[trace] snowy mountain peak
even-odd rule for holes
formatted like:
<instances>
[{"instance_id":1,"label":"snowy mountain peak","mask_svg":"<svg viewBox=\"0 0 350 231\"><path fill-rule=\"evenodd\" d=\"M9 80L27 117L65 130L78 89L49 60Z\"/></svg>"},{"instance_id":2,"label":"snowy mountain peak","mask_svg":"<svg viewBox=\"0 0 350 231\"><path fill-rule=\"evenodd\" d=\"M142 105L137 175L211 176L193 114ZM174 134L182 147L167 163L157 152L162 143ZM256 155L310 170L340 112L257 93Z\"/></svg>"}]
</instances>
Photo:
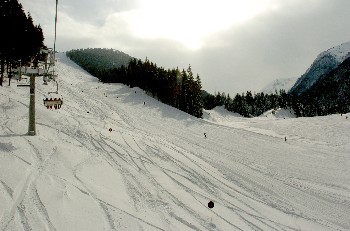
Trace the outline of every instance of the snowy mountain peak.
<instances>
[{"instance_id":1,"label":"snowy mountain peak","mask_svg":"<svg viewBox=\"0 0 350 231\"><path fill-rule=\"evenodd\" d=\"M291 88L290 93L300 95L306 91L323 76L327 74L331 71L338 67L338 65L342 63L350 54L350 42L347 42L329 49L319 54L315 60L312 64L302 76L296 81L295 85Z\"/></svg>"},{"instance_id":2,"label":"snowy mountain peak","mask_svg":"<svg viewBox=\"0 0 350 231\"><path fill-rule=\"evenodd\" d=\"M298 78L299 77L291 77L293 78L277 79L275 80L266 85L261 91L262 92L266 94L276 93L275 92L275 91L279 92L281 89L286 91L287 92L290 90L295 83Z\"/></svg>"}]
</instances>

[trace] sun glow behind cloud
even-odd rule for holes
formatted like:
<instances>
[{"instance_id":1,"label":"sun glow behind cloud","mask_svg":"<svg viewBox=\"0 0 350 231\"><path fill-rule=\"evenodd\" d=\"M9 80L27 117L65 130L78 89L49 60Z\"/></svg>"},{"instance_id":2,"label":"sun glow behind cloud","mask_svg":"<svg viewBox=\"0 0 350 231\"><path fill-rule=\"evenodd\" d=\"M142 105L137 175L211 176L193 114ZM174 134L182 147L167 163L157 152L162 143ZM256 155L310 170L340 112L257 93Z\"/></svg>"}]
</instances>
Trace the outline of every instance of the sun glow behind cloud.
<instances>
[{"instance_id":1,"label":"sun glow behind cloud","mask_svg":"<svg viewBox=\"0 0 350 231\"><path fill-rule=\"evenodd\" d=\"M145 39L163 39L172 40L180 43L190 49L199 49L203 44L204 39L214 33L226 30L235 25L240 24L262 13L277 7L274 0L217 0L213 1L193 0L179 0L175 1L163 0L149 0L141 2L139 8L128 12L124 12L124 16L132 33L136 36Z\"/></svg>"},{"instance_id":2,"label":"sun glow behind cloud","mask_svg":"<svg viewBox=\"0 0 350 231\"><path fill-rule=\"evenodd\" d=\"M182 46L186 49L193 50L197 50L206 45L208 38L217 33L228 30L235 26L240 25L252 19L260 14L273 10L289 2L294 2L299 0L193 0L134 0L129 4L130 0L106 0L107 4L90 0L86 1L86 9L95 8L97 10L82 14L78 14L73 11L75 5L78 4L78 0L70 1L66 0L59 3L59 36L70 37L87 39L90 41L97 41L108 46L118 43L120 37L124 38L128 37L134 41L138 40L147 41L154 40L172 41L176 45ZM46 33L51 32L45 37L49 40L52 40L53 21L44 25ZM31 9L36 9L35 4L29 0L22 0ZM54 9L54 3L47 4L47 0L36 0L45 4L50 9ZM127 47L135 43L127 43L123 45L121 41L120 46ZM128 1L128 7L123 5ZM105 15L105 17L101 19L101 15Z\"/></svg>"},{"instance_id":3,"label":"sun glow behind cloud","mask_svg":"<svg viewBox=\"0 0 350 231\"><path fill-rule=\"evenodd\" d=\"M203 88L212 93L216 91L234 92L243 92L256 86L254 90L277 78L301 75L320 51L344 42L349 41L349 10L350 1L346 0L330 1L326 0L173 0L84 0L83 6L80 0L59 0L56 50L63 51L80 48L97 47L113 48L142 59L146 57L162 66L171 68L177 66L186 68L190 63L195 72L199 73L203 81ZM30 11L35 24L40 24L43 28L46 46L52 47L54 40L54 20L55 0L19 0L26 11Z\"/></svg>"}]
</instances>

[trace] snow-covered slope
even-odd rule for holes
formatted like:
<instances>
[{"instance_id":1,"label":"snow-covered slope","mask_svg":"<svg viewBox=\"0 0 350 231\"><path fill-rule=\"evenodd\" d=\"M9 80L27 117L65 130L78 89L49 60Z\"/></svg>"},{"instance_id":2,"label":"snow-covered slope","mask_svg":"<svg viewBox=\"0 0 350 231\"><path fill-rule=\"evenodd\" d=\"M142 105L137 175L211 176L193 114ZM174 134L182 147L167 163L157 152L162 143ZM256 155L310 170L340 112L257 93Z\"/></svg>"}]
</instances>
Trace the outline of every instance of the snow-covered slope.
<instances>
[{"instance_id":1,"label":"snow-covered slope","mask_svg":"<svg viewBox=\"0 0 350 231\"><path fill-rule=\"evenodd\" d=\"M266 85L261 91L262 92L266 94L268 94L275 93L275 91L279 92L281 89L286 91L287 92L292 88L298 78L294 77L291 78L279 79L277 79L275 80Z\"/></svg>"},{"instance_id":2,"label":"snow-covered slope","mask_svg":"<svg viewBox=\"0 0 350 231\"><path fill-rule=\"evenodd\" d=\"M350 54L350 42L348 42L332 48L319 54L316 59L307 71L296 81L295 85L291 88L290 92L294 94L299 95L308 90L314 83L318 81L320 77L327 74L334 69L347 58Z\"/></svg>"},{"instance_id":3,"label":"snow-covered slope","mask_svg":"<svg viewBox=\"0 0 350 231\"><path fill-rule=\"evenodd\" d=\"M27 136L29 92L28 88L17 88L14 84L0 88L0 230L214 230L349 230L350 192L350 143L350 120L340 115L310 118L259 118L247 119L235 115L231 116L221 109L206 112L207 119L198 119L158 102L136 88L131 89L119 84L102 84L90 76L61 54L58 58L57 71L59 75L60 92L65 100L61 110L48 110L41 104L48 91L56 90L54 85L43 86L37 79L36 112L37 136ZM211 210L207 205L211 199L215 204Z\"/></svg>"}]
</instances>

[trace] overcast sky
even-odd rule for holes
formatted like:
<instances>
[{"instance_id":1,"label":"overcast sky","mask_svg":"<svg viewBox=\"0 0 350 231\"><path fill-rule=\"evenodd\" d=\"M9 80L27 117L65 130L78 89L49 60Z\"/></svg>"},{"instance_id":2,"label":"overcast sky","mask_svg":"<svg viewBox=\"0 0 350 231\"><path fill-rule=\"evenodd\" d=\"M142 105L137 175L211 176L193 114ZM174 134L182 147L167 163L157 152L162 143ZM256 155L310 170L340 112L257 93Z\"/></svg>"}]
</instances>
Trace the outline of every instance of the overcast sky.
<instances>
[{"instance_id":1,"label":"overcast sky","mask_svg":"<svg viewBox=\"0 0 350 231\"><path fill-rule=\"evenodd\" d=\"M177 67L186 69L191 64L193 72L200 75L204 89L212 93L219 91L234 94L250 90L258 92L270 81L281 78L297 77L303 74L319 53L332 47L350 41L350 0L160 0L59 0L58 11L57 40L56 46L58 51L92 47L113 48L124 52L134 57L144 60L146 56L152 61L166 68ZM53 48L55 0L19 0L25 10L30 12L36 24L40 24L44 30L45 44Z\"/></svg>"}]
</instances>

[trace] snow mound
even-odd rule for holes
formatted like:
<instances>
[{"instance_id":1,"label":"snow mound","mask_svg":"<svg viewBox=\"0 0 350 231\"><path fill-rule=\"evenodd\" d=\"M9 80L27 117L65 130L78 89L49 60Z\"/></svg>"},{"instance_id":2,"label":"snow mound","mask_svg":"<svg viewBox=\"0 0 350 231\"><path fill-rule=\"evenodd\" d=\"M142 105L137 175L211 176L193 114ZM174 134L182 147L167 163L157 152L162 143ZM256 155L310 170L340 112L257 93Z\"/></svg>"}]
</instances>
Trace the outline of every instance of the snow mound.
<instances>
[{"instance_id":1,"label":"snow mound","mask_svg":"<svg viewBox=\"0 0 350 231\"><path fill-rule=\"evenodd\" d=\"M235 113L231 112L224 108L224 106L218 106L210 110L204 110L203 113L203 119L207 121L212 122L219 124L225 125L245 119L244 117L237 113Z\"/></svg>"},{"instance_id":2,"label":"snow mound","mask_svg":"<svg viewBox=\"0 0 350 231\"><path fill-rule=\"evenodd\" d=\"M288 109L278 108L277 110L273 109L267 111L258 117L264 117L278 119L296 118L296 116L294 110L290 108Z\"/></svg>"}]
</instances>

